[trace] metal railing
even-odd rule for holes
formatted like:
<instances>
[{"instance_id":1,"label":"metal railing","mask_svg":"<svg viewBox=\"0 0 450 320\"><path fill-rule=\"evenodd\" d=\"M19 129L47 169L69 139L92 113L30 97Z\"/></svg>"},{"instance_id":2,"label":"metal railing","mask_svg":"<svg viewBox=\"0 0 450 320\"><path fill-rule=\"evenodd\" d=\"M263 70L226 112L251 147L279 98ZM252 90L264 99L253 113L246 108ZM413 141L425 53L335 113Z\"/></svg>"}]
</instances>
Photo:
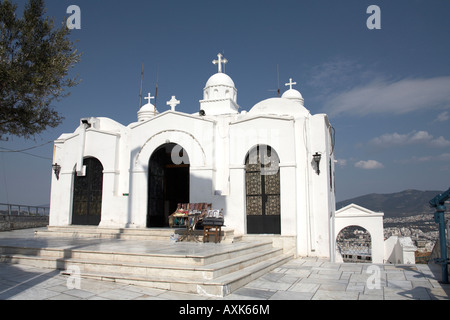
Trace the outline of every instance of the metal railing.
<instances>
[{"instance_id":1,"label":"metal railing","mask_svg":"<svg viewBox=\"0 0 450 320\"><path fill-rule=\"evenodd\" d=\"M365 243L351 244L351 242L346 241L345 243L339 242L336 243L336 248L337 246L338 251L342 257L344 262L371 262L372 258L372 252L370 243Z\"/></svg>"},{"instance_id":2,"label":"metal railing","mask_svg":"<svg viewBox=\"0 0 450 320\"><path fill-rule=\"evenodd\" d=\"M44 206L34 206L24 205L10 204L0 203L0 215L14 215L18 216L22 215L27 216L48 216L49 214L49 209L51 208Z\"/></svg>"}]
</instances>

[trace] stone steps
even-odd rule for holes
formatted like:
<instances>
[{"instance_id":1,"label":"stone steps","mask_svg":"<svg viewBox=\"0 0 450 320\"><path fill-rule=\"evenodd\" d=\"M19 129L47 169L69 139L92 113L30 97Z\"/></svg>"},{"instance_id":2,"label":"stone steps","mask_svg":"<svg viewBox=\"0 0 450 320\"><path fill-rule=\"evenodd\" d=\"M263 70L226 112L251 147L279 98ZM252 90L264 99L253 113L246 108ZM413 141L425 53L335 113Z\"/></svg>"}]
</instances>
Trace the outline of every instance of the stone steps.
<instances>
[{"instance_id":1,"label":"stone steps","mask_svg":"<svg viewBox=\"0 0 450 320\"><path fill-rule=\"evenodd\" d=\"M188 293L195 293L207 296L218 296L223 297L281 265L292 259L292 256L283 254L259 262L242 269L211 279L206 279L178 278L159 276L147 276L132 274L127 274L96 272L82 272L82 277L87 278L142 286ZM62 274L71 275L63 271Z\"/></svg>"},{"instance_id":2,"label":"stone steps","mask_svg":"<svg viewBox=\"0 0 450 320\"><path fill-rule=\"evenodd\" d=\"M108 239L135 240L145 240L164 241L170 239L171 234L177 234L181 236L185 234L186 229L182 228L151 228L147 229L119 228L114 228L91 226L48 226L47 230L40 230L36 232L36 236L51 237L76 238L76 239L85 238ZM221 233L221 242L226 243L230 243L241 240L239 239L242 237L234 235L234 230L223 227ZM193 234L196 239L203 242L203 230L195 230Z\"/></svg>"},{"instance_id":3,"label":"stone steps","mask_svg":"<svg viewBox=\"0 0 450 320\"><path fill-rule=\"evenodd\" d=\"M61 270L64 275L75 267L80 270L82 278L92 278L147 286L157 288L208 295L223 296L231 292L291 259L292 255L283 254L282 248L274 248L270 240L223 244L184 242L171 244L166 235L167 230L163 231L165 241L141 240L116 240L116 238L102 238L98 235L91 238L81 237L57 238L52 235L46 240L39 235L35 238L37 243L27 242L21 245L7 244L0 245L0 262L15 264L23 264L37 267ZM92 233L92 228L83 229L71 230L86 235ZM149 232L132 231L133 236L141 232L146 238ZM121 234L128 234L129 230L124 230ZM161 233L161 230L152 230L156 233ZM65 232L71 235L75 233Z\"/></svg>"},{"instance_id":4,"label":"stone steps","mask_svg":"<svg viewBox=\"0 0 450 320\"><path fill-rule=\"evenodd\" d=\"M24 257L43 257L55 260L66 260L70 259L77 260L95 261L125 263L176 265L187 266L197 266L213 264L217 262L251 254L256 252L272 250L273 248L271 242L259 242L251 244L243 243L239 243L228 250L222 250L208 254L196 255L198 254L167 254L131 252L124 252L112 251L107 249L102 251L78 249L44 248L34 247L26 247L4 246L0 247L0 253L3 257L12 255ZM214 244L206 244L212 246Z\"/></svg>"},{"instance_id":5,"label":"stone steps","mask_svg":"<svg viewBox=\"0 0 450 320\"><path fill-rule=\"evenodd\" d=\"M185 278L199 279L197 278L211 279L239 270L258 262L279 255L281 249L271 248L272 249L259 250L243 255L239 255L213 263L204 265L194 265L180 264L173 260L169 265L166 259L162 260L158 257L152 257L153 261L141 262L136 262L124 260L120 260L116 257L106 260L101 257L95 257L94 253L90 253L90 258L84 257L84 260L77 253L70 257L63 257L63 252L57 256L52 256L43 254L35 255L29 255L14 253L2 253L1 257L1 261L14 264L23 264L35 267L64 270L69 266L78 266L82 272L98 272L141 275L146 276L156 276ZM13 251L10 247L8 251Z\"/></svg>"}]
</instances>

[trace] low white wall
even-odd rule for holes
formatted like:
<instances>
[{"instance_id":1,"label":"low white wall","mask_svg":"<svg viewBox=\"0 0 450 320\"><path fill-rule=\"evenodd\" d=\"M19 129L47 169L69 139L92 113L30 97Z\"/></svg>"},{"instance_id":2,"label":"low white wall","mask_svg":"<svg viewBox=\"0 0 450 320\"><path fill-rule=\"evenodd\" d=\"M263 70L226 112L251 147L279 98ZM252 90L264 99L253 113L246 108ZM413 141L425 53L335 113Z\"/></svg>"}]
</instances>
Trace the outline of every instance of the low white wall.
<instances>
[{"instance_id":1,"label":"low white wall","mask_svg":"<svg viewBox=\"0 0 450 320\"><path fill-rule=\"evenodd\" d=\"M415 264L415 251L418 249L414 245L410 237L405 237L392 236L384 241L385 253L385 258L384 256L385 263L400 264Z\"/></svg>"}]
</instances>

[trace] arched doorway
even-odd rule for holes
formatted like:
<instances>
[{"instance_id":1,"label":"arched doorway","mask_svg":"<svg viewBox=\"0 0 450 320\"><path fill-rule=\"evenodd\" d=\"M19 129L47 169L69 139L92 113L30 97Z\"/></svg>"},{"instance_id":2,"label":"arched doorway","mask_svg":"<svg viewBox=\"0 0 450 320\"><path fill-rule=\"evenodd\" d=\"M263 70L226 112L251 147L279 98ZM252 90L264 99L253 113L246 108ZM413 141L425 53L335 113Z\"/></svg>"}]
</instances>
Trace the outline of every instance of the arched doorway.
<instances>
[{"instance_id":1,"label":"arched doorway","mask_svg":"<svg viewBox=\"0 0 450 320\"><path fill-rule=\"evenodd\" d=\"M189 161L186 151L176 144L172 143L168 143L161 146L155 150L149 160L148 195L147 227L168 227L168 216L176 210L178 203L189 203Z\"/></svg>"},{"instance_id":2,"label":"arched doorway","mask_svg":"<svg viewBox=\"0 0 450 320\"><path fill-rule=\"evenodd\" d=\"M276 152L269 146L263 145L259 145L250 150L245 160L246 176L246 204L247 234L281 234L281 216L280 193L280 179L279 158Z\"/></svg>"},{"instance_id":3,"label":"arched doorway","mask_svg":"<svg viewBox=\"0 0 450 320\"><path fill-rule=\"evenodd\" d=\"M76 172L74 173L73 203L72 208L72 225L99 225L101 218L102 197L103 179L103 167L101 163L98 159L90 157L83 160L83 165L85 168L85 176L78 176Z\"/></svg>"},{"instance_id":4,"label":"arched doorway","mask_svg":"<svg viewBox=\"0 0 450 320\"><path fill-rule=\"evenodd\" d=\"M336 238L336 246L337 252L341 255L343 262L372 263L372 242L370 233L364 228L360 226L353 225L345 227L341 230Z\"/></svg>"}]
</instances>

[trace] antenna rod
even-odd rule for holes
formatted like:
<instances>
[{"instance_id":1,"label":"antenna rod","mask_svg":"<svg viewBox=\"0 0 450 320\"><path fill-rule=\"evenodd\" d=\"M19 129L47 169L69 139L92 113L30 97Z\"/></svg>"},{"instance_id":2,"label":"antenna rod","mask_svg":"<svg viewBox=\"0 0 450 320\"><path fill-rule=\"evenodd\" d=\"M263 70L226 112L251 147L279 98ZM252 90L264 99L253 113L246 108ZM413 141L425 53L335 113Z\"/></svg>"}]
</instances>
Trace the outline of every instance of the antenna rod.
<instances>
[{"instance_id":1,"label":"antenna rod","mask_svg":"<svg viewBox=\"0 0 450 320\"><path fill-rule=\"evenodd\" d=\"M272 91L272 92L276 91L277 92L277 95L279 98L281 93L280 88L279 73L279 66L277 63L277 89L275 89L277 90L273 89L267 91Z\"/></svg>"},{"instance_id":2,"label":"antenna rod","mask_svg":"<svg viewBox=\"0 0 450 320\"><path fill-rule=\"evenodd\" d=\"M156 110L157 102L158 86L159 78L159 65L157 65L157 74L156 83L155 98L155 108Z\"/></svg>"},{"instance_id":3,"label":"antenna rod","mask_svg":"<svg viewBox=\"0 0 450 320\"><path fill-rule=\"evenodd\" d=\"M139 106L138 108L140 109L142 105L142 88L143 84L144 68L144 62L142 63L141 78L140 90L139 99Z\"/></svg>"},{"instance_id":4,"label":"antenna rod","mask_svg":"<svg viewBox=\"0 0 450 320\"><path fill-rule=\"evenodd\" d=\"M277 88L278 97L280 97L280 90L279 75L279 64L277 64L277 82L278 90Z\"/></svg>"}]
</instances>

